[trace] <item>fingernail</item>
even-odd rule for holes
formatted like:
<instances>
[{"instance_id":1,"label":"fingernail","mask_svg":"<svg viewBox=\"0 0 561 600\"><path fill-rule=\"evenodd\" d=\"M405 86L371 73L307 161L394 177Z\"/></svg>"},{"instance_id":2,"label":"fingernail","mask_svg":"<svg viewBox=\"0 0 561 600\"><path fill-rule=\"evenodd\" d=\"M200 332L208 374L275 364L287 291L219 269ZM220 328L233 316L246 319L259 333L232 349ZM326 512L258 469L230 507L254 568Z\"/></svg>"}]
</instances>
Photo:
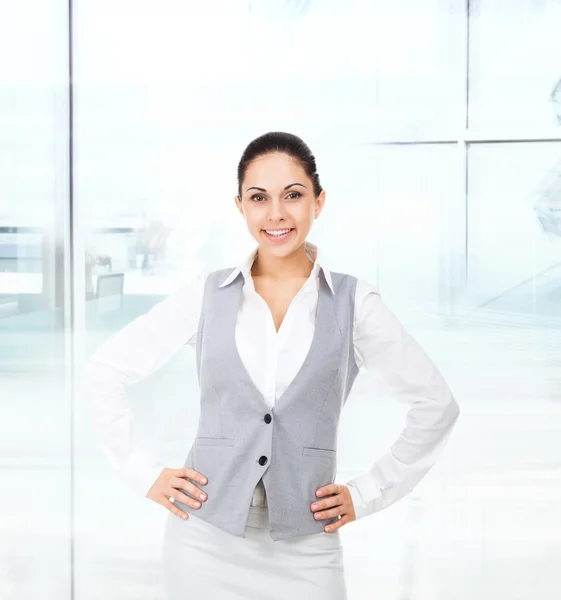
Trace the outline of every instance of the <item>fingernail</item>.
<instances>
[{"instance_id":1,"label":"fingernail","mask_svg":"<svg viewBox=\"0 0 561 600\"><path fill-rule=\"evenodd\" d=\"M200 481L204 484L208 483L207 482L206 478L202 477Z\"/></svg>"},{"instance_id":2,"label":"fingernail","mask_svg":"<svg viewBox=\"0 0 561 600\"><path fill-rule=\"evenodd\" d=\"M312 506L312 510L316 510L318 506L317 504L313 504Z\"/></svg>"},{"instance_id":3,"label":"fingernail","mask_svg":"<svg viewBox=\"0 0 561 600\"><path fill-rule=\"evenodd\" d=\"M320 496L321 496L323 492L320 490L321 491L317 491L317 495Z\"/></svg>"},{"instance_id":4,"label":"fingernail","mask_svg":"<svg viewBox=\"0 0 561 600\"><path fill-rule=\"evenodd\" d=\"M205 499L205 495L204 494L200 494L200 499L203 500Z\"/></svg>"}]
</instances>

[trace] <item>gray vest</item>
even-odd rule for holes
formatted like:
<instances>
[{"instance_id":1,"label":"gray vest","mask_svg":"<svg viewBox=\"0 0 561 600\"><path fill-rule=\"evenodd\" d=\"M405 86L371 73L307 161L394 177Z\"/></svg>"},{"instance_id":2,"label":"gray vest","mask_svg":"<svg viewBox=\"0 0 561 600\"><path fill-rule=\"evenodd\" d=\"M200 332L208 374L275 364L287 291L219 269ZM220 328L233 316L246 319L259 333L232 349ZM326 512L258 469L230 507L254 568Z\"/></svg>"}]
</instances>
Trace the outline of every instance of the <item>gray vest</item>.
<instances>
[{"instance_id":1,"label":"gray vest","mask_svg":"<svg viewBox=\"0 0 561 600\"><path fill-rule=\"evenodd\" d=\"M339 416L359 370L354 359L352 332L357 279L351 275L331 272L335 294L330 289L322 269L319 270L319 293L314 334L310 349L298 373L271 409L248 373L237 350L235 328L244 280L242 272L227 286L219 287L232 269L223 269L209 273L205 286L196 342L196 363L201 396L198 430L184 465L204 474L208 480L206 486L194 481L208 496L199 509L175 500L176 506L236 536L243 537L254 490L261 478L266 492L271 538L276 541L303 535L323 532L326 525L337 521L338 517L316 520L310 507L318 488L334 482L337 468L337 441Z\"/></svg>"}]
</instances>

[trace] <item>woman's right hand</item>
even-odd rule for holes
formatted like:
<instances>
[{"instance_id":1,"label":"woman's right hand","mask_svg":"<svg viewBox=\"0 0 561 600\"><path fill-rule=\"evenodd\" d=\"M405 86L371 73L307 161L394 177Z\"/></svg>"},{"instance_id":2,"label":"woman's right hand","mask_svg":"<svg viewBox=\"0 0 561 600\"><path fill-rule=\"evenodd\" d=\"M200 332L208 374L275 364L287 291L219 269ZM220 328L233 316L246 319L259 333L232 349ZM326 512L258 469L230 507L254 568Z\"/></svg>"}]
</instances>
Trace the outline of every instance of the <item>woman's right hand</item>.
<instances>
[{"instance_id":1,"label":"woman's right hand","mask_svg":"<svg viewBox=\"0 0 561 600\"><path fill-rule=\"evenodd\" d=\"M206 493L201 491L198 487L189 481L181 478L185 477L197 481L204 485L207 481L205 476L191 468L186 467L178 469L164 468L146 495L146 497L162 505L175 515L184 519L188 519L188 514L174 505L170 498L174 499L198 509L201 505L199 501L178 490L184 490L196 498L198 498L202 501L206 501L207 497Z\"/></svg>"}]
</instances>

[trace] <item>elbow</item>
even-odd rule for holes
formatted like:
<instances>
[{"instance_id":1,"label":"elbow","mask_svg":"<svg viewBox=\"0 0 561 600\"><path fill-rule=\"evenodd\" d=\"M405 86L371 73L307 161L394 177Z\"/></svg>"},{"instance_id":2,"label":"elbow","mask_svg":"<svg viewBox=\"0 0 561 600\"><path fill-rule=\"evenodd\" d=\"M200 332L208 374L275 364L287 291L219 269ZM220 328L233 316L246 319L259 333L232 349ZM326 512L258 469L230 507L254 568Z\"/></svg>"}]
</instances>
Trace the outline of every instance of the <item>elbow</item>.
<instances>
[{"instance_id":1,"label":"elbow","mask_svg":"<svg viewBox=\"0 0 561 600\"><path fill-rule=\"evenodd\" d=\"M455 411L458 416L459 416L460 411L460 407L454 395L451 395L451 401L453 405Z\"/></svg>"},{"instance_id":2,"label":"elbow","mask_svg":"<svg viewBox=\"0 0 561 600\"><path fill-rule=\"evenodd\" d=\"M452 424L456 422L459 417L460 413L460 407L458 403L453 395L451 395L451 399L449 405L449 410L451 417Z\"/></svg>"}]
</instances>

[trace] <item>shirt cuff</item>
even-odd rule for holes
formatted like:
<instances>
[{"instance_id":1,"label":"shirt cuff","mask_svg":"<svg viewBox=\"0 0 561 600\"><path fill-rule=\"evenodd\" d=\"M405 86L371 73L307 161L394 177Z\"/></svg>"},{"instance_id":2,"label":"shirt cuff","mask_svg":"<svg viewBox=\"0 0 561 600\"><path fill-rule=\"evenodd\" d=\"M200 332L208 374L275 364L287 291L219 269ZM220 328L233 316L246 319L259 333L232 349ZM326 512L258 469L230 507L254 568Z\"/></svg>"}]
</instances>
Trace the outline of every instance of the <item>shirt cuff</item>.
<instances>
[{"instance_id":1,"label":"shirt cuff","mask_svg":"<svg viewBox=\"0 0 561 600\"><path fill-rule=\"evenodd\" d=\"M382 495L379 483L374 479L370 473L366 473L349 481L346 484L349 489L357 520L371 514L378 509L376 501L382 498Z\"/></svg>"}]
</instances>

